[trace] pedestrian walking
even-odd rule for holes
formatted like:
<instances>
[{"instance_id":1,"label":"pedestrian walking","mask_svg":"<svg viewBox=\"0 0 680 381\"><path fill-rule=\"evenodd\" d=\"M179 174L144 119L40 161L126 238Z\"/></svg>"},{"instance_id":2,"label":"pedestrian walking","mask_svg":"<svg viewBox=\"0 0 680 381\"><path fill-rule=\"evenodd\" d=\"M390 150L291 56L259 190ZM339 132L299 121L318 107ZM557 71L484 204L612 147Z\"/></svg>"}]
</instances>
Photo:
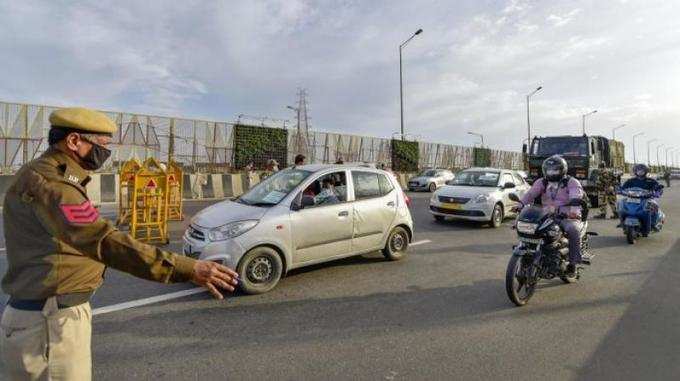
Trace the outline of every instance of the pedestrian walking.
<instances>
[{"instance_id":1,"label":"pedestrian walking","mask_svg":"<svg viewBox=\"0 0 680 381\"><path fill-rule=\"evenodd\" d=\"M269 159L266 163L266 167L264 172L260 175L262 181L263 180L272 175L278 172L278 162L274 159Z\"/></svg>"},{"instance_id":2,"label":"pedestrian walking","mask_svg":"<svg viewBox=\"0 0 680 381\"><path fill-rule=\"evenodd\" d=\"M666 187L670 188L671 186L671 172L669 168L667 168L664 170L663 179L664 179L666 183Z\"/></svg>"},{"instance_id":3,"label":"pedestrian walking","mask_svg":"<svg viewBox=\"0 0 680 381\"><path fill-rule=\"evenodd\" d=\"M604 163L600 163L599 167L598 176L596 184L598 192L598 199L600 210L600 214L596 217L601 218L606 218L607 214L607 205L612 209L612 219L618 218L618 213L616 207L616 198L615 187L617 184L617 179L613 172L610 169L606 168Z\"/></svg>"},{"instance_id":4,"label":"pedestrian walking","mask_svg":"<svg viewBox=\"0 0 680 381\"><path fill-rule=\"evenodd\" d=\"M212 262L195 260L142 243L115 228L112 223L101 217L87 195L86 186L90 179L87 172L100 168L112 153L107 147L118 127L103 113L80 108L68 108L53 112L50 116L49 147L42 156L26 164L17 173L4 198L3 214L8 268L2 282L2 289L10 297L0 321L0 342L5 380L91 380L91 312L89 299L103 282L104 269L108 266L144 279L165 283L191 281L210 290L217 299L222 297L218 289L233 290L237 282L237 274L228 268Z\"/></svg>"}]
</instances>

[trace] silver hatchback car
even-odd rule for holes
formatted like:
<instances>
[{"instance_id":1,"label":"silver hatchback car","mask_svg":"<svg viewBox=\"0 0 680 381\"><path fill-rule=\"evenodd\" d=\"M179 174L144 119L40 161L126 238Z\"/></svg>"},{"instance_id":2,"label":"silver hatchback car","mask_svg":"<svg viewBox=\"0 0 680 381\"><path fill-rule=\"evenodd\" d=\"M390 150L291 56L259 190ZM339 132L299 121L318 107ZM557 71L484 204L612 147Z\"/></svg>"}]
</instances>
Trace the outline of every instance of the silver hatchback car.
<instances>
[{"instance_id":1,"label":"silver hatchback car","mask_svg":"<svg viewBox=\"0 0 680 381\"><path fill-rule=\"evenodd\" d=\"M408 207L409 199L403 192L394 176L385 171L358 166L338 165L304 165L283 170L268 178L234 201L224 201L211 206L196 214L184 236L184 251L186 255L219 262L236 269L240 276L240 287L245 293L255 294L270 291L285 273L292 269L337 259L381 250L388 260L399 260L405 256L413 235L413 221Z\"/></svg>"}]
</instances>

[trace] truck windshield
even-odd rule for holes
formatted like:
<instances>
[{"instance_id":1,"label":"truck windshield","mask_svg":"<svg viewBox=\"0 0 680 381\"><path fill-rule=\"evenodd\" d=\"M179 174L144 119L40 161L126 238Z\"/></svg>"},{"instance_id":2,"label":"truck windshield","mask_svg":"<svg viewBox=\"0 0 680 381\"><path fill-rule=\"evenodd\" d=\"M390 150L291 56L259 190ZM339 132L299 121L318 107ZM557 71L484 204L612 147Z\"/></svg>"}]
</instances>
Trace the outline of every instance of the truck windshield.
<instances>
[{"instance_id":1,"label":"truck windshield","mask_svg":"<svg viewBox=\"0 0 680 381\"><path fill-rule=\"evenodd\" d=\"M559 138L543 138L538 140L534 143L533 152L534 154L542 156L550 156L556 154L571 156L588 156L588 147L586 138L576 137L561 137Z\"/></svg>"}]
</instances>

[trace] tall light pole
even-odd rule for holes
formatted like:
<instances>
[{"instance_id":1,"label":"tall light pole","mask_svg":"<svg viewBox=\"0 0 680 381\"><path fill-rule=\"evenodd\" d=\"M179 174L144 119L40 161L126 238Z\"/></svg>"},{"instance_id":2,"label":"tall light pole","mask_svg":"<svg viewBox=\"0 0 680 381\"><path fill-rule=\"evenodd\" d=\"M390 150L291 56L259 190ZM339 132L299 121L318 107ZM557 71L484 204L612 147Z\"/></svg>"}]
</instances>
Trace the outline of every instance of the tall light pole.
<instances>
[{"instance_id":1,"label":"tall light pole","mask_svg":"<svg viewBox=\"0 0 680 381\"><path fill-rule=\"evenodd\" d=\"M668 162L669 162L668 159L668 155L669 151L672 151L676 149L673 147L669 147L667 148L666 149L666 158L665 163L666 161L666 165L667 169L669 165Z\"/></svg>"},{"instance_id":2,"label":"tall light pole","mask_svg":"<svg viewBox=\"0 0 680 381\"><path fill-rule=\"evenodd\" d=\"M531 96L532 96L541 90L542 90L542 86L539 86L532 92L526 96L527 114L527 148L531 143L531 136L530 117L530 111L529 104Z\"/></svg>"},{"instance_id":3,"label":"tall light pole","mask_svg":"<svg viewBox=\"0 0 680 381\"><path fill-rule=\"evenodd\" d=\"M657 159L656 163L657 167L660 166L660 154L659 156L660 149L664 147L664 144L661 144L657 146Z\"/></svg>"},{"instance_id":4,"label":"tall light pole","mask_svg":"<svg viewBox=\"0 0 680 381\"><path fill-rule=\"evenodd\" d=\"M626 124L622 124L612 129L612 139L615 140L615 134L616 130L617 130L626 126Z\"/></svg>"},{"instance_id":5,"label":"tall light pole","mask_svg":"<svg viewBox=\"0 0 680 381\"><path fill-rule=\"evenodd\" d=\"M468 134L480 137L481 139L481 147L484 148L484 136L482 134L468 131Z\"/></svg>"},{"instance_id":6,"label":"tall light pole","mask_svg":"<svg viewBox=\"0 0 680 381\"><path fill-rule=\"evenodd\" d=\"M651 167L651 161L650 157L651 147L651 143L658 141L659 140L655 138L647 141L647 163L648 167Z\"/></svg>"},{"instance_id":7,"label":"tall light pole","mask_svg":"<svg viewBox=\"0 0 680 381\"><path fill-rule=\"evenodd\" d=\"M637 164L636 153L636 138L639 136L644 135L644 132L640 132L635 134L634 134L632 138L633 142L633 151L634 161L634 165Z\"/></svg>"},{"instance_id":8,"label":"tall light pole","mask_svg":"<svg viewBox=\"0 0 680 381\"><path fill-rule=\"evenodd\" d=\"M422 29L418 29L414 34L401 44L399 46L399 57L400 91L400 129L402 140L404 140L404 119L403 98L403 73L402 66L403 68L402 61L402 49L416 36L422 33L423 31Z\"/></svg>"},{"instance_id":9,"label":"tall light pole","mask_svg":"<svg viewBox=\"0 0 680 381\"><path fill-rule=\"evenodd\" d=\"M582 131L583 135L586 135L585 122L585 117L596 113L597 111L598 110L594 110L590 112L582 115Z\"/></svg>"}]
</instances>

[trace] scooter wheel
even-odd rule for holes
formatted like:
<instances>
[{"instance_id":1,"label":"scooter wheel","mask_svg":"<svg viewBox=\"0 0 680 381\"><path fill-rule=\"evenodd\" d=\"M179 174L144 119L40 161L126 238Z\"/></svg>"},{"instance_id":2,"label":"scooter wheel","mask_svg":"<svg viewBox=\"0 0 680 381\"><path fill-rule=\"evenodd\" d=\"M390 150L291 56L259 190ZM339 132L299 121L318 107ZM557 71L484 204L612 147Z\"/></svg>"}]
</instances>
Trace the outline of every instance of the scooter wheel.
<instances>
[{"instance_id":1,"label":"scooter wheel","mask_svg":"<svg viewBox=\"0 0 680 381\"><path fill-rule=\"evenodd\" d=\"M626 230L626 234L627 242L630 244L635 244L635 243L637 239L637 232L634 230L636 229L628 229Z\"/></svg>"}]
</instances>

